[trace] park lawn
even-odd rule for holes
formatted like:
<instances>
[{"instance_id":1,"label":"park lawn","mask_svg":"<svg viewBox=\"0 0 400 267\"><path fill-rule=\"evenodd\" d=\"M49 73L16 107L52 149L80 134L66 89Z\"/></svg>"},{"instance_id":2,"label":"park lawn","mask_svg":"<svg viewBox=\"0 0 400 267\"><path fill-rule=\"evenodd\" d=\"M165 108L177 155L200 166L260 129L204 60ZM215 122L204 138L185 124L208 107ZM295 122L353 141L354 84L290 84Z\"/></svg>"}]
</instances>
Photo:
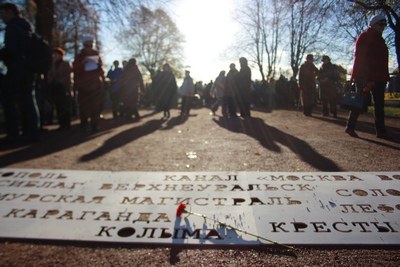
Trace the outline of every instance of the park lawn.
<instances>
[{"instance_id":1,"label":"park lawn","mask_svg":"<svg viewBox=\"0 0 400 267\"><path fill-rule=\"evenodd\" d=\"M399 117L400 119L400 107L386 106L385 107L385 116L392 117ZM373 105L372 107L371 105L368 110L369 113L373 113L374 109Z\"/></svg>"}]
</instances>

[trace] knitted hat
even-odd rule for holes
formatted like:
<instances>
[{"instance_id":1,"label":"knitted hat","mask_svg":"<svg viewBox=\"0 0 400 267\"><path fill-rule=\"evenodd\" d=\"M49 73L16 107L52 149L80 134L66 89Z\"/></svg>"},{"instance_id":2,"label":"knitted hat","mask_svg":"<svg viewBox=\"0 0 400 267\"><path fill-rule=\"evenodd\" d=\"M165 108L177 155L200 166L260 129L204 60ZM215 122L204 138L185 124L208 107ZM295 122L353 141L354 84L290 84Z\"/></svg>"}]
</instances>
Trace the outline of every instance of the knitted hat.
<instances>
[{"instance_id":1,"label":"knitted hat","mask_svg":"<svg viewBox=\"0 0 400 267\"><path fill-rule=\"evenodd\" d=\"M385 21L386 21L386 16L383 14L380 14L373 16L370 21L369 24L370 28L371 27L378 23L378 22Z\"/></svg>"}]
</instances>

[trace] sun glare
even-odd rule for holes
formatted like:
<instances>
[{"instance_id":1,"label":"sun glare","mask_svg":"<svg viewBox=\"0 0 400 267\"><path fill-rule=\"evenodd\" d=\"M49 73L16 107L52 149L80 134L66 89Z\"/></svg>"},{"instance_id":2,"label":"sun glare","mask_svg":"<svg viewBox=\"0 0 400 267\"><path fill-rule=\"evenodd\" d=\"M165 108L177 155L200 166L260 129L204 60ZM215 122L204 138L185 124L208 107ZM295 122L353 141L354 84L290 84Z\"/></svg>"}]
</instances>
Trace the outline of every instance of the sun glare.
<instances>
[{"instance_id":1,"label":"sun glare","mask_svg":"<svg viewBox=\"0 0 400 267\"><path fill-rule=\"evenodd\" d=\"M185 37L184 50L185 48L185 57L184 64L191 72L192 77L197 80L203 80L205 83L214 78L219 74L220 70L227 70L229 63L224 56L226 49L230 46L234 39L236 28L235 24L232 18L232 13L234 10L234 0L204 0L200 1L196 0L180 0L175 11L176 17L175 21L181 32Z\"/></svg>"}]
</instances>

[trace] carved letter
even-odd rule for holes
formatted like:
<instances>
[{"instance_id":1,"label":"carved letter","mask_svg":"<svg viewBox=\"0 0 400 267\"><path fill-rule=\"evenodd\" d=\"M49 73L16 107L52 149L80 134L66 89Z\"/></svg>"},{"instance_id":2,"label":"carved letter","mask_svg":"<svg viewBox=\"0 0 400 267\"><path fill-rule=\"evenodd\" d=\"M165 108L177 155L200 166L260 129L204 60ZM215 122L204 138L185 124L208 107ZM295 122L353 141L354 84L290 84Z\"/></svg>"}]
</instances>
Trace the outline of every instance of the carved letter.
<instances>
[{"instance_id":1,"label":"carved letter","mask_svg":"<svg viewBox=\"0 0 400 267\"><path fill-rule=\"evenodd\" d=\"M289 231L281 227L287 224L285 222L281 222L277 225L276 226L277 222L270 222L270 225L271 223L273 228L272 232L280 232L276 229L280 228L279 229L284 232L289 232Z\"/></svg>"},{"instance_id":2,"label":"carved letter","mask_svg":"<svg viewBox=\"0 0 400 267\"><path fill-rule=\"evenodd\" d=\"M112 235L108 232L111 230L117 229L115 228L117 227L112 227L102 226L100 232L95 236L102 236L104 232L107 236L107 237L111 237Z\"/></svg>"}]
</instances>

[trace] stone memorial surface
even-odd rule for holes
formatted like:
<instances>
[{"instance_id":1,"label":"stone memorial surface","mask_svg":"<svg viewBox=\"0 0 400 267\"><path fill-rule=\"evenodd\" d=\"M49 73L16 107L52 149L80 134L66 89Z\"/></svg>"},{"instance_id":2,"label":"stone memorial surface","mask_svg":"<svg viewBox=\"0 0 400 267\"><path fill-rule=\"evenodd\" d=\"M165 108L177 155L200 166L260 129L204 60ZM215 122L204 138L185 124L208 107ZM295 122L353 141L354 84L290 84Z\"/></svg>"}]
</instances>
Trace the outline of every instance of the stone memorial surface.
<instances>
[{"instance_id":1,"label":"stone memorial surface","mask_svg":"<svg viewBox=\"0 0 400 267\"><path fill-rule=\"evenodd\" d=\"M335 244L400 245L400 172L312 172L308 173L288 172L125 172L55 170L35 169L0 169L0 238L15 238L110 242L166 244L239 245L256 245L270 243L257 236L285 244ZM191 214L175 215L179 203L186 203L187 211L204 215L207 219Z\"/></svg>"}]
</instances>

